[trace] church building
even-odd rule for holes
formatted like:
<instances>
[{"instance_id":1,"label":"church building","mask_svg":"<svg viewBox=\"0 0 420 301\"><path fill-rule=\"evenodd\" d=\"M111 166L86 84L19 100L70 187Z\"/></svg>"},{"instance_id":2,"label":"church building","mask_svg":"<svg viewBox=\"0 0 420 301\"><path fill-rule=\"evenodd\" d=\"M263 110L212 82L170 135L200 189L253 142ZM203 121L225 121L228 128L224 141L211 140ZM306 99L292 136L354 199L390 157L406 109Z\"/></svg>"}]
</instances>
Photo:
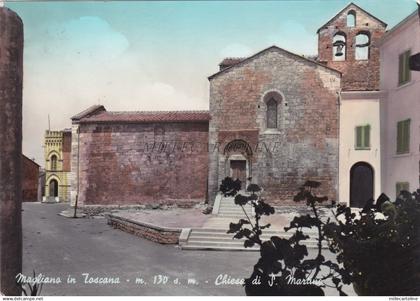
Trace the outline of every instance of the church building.
<instances>
[{"instance_id":1,"label":"church building","mask_svg":"<svg viewBox=\"0 0 420 301\"><path fill-rule=\"evenodd\" d=\"M222 179L228 176L241 179L244 186L251 181L263 187L266 200L274 205L290 205L299 186L307 180L315 180L322 183L322 193L333 199L359 207L369 198L380 194L380 142L379 41L385 32L386 24L354 4L350 4L318 30L318 58L310 59L273 45L247 58L227 58L220 63L218 72L210 76L209 111L133 112L110 112L100 105L92 107L72 117L71 188L71 200L82 205L161 204L176 204L180 206L189 206L205 200L212 205Z\"/></svg>"}]
</instances>

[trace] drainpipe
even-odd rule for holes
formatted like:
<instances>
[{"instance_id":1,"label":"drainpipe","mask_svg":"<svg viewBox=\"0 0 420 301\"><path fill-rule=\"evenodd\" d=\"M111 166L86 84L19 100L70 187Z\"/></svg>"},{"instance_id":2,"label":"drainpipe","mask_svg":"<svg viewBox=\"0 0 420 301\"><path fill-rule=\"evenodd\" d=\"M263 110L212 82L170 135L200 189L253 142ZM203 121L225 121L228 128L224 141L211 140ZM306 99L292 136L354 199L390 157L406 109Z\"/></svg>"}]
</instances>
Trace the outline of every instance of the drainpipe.
<instances>
[{"instance_id":1,"label":"drainpipe","mask_svg":"<svg viewBox=\"0 0 420 301\"><path fill-rule=\"evenodd\" d=\"M77 173L76 177L77 181L77 189L75 203L74 209L74 213L73 218L77 218L77 211L78 203L79 191L80 183L79 185L80 178L79 174L80 167L79 166L80 159L79 161L80 155L80 125L78 125L77 130Z\"/></svg>"},{"instance_id":2,"label":"drainpipe","mask_svg":"<svg viewBox=\"0 0 420 301\"><path fill-rule=\"evenodd\" d=\"M341 144L340 139L340 130L341 126L340 121L341 123L341 118L340 118L342 95L341 97L342 92L342 88L341 87L337 93L337 100L338 120L337 135L338 139L338 152L337 169L338 173L337 180L337 191L336 200L337 204L343 201L339 199L340 193L340 148Z\"/></svg>"}]
</instances>

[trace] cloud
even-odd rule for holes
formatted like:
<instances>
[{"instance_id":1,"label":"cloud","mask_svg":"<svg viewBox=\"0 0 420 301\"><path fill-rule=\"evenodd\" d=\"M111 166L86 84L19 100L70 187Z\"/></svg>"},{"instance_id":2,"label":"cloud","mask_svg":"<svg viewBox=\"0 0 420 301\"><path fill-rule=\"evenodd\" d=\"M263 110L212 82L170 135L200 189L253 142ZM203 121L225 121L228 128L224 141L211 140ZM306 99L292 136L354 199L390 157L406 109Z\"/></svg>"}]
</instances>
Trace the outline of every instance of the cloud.
<instances>
[{"instance_id":1,"label":"cloud","mask_svg":"<svg viewBox=\"0 0 420 301\"><path fill-rule=\"evenodd\" d=\"M34 47L31 52L31 58L46 56L51 60L59 60L60 64L68 62L75 62L82 61L83 63L87 62L91 64L104 62L115 59L123 54L126 49L130 46L128 39L121 33L113 29L108 22L101 18L94 16L83 16L65 22L48 24L44 31L47 34L42 36L42 40L36 42Z\"/></svg>"}]
</instances>

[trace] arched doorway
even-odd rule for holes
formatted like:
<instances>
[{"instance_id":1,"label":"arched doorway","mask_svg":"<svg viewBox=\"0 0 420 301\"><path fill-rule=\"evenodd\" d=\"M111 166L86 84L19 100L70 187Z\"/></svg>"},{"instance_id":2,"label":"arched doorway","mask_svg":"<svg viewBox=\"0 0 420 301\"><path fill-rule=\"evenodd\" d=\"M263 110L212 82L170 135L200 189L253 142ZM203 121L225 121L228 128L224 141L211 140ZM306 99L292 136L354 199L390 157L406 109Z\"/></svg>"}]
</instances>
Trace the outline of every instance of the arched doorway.
<instances>
[{"instance_id":1,"label":"arched doorway","mask_svg":"<svg viewBox=\"0 0 420 301\"><path fill-rule=\"evenodd\" d=\"M54 179L52 179L51 181L50 179L49 186L49 196L52 197L58 197L58 181Z\"/></svg>"},{"instance_id":2,"label":"arched doorway","mask_svg":"<svg viewBox=\"0 0 420 301\"><path fill-rule=\"evenodd\" d=\"M373 169L371 165L365 162L359 162L354 164L350 171L350 206L352 207L363 208L367 201L374 197L374 173Z\"/></svg>"},{"instance_id":3,"label":"arched doorway","mask_svg":"<svg viewBox=\"0 0 420 301\"><path fill-rule=\"evenodd\" d=\"M243 140L238 139L230 142L225 146L224 153L226 160L226 174L224 175L236 179L240 179L243 189L246 188L248 180L247 179L251 176L250 165L250 160L252 156L252 150L248 143Z\"/></svg>"}]
</instances>

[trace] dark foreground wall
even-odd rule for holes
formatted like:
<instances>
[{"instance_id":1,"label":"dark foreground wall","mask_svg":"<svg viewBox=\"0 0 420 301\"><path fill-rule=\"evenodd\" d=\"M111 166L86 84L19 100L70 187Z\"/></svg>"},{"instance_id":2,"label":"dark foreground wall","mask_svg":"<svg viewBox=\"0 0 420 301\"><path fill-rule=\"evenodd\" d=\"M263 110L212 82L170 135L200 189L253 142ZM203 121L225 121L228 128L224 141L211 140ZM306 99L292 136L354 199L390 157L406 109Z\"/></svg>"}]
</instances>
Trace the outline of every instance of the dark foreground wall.
<instances>
[{"instance_id":1,"label":"dark foreground wall","mask_svg":"<svg viewBox=\"0 0 420 301\"><path fill-rule=\"evenodd\" d=\"M21 293L15 282L16 275L22 271L22 235L21 212L21 159L22 137L22 88L23 66L23 24L18 15L6 8L0 6L0 142L0 262L0 289L3 294L10 295L20 295Z\"/></svg>"},{"instance_id":2,"label":"dark foreground wall","mask_svg":"<svg viewBox=\"0 0 420 301\"><path fill-rule=\"evenodd\" d=\"M207 149L208 135L208 121L202 122L119 123L91 124L80 124L80 131L79 158L73 155L73 160L80 160L75 166L79 166L79 204L84 205L147 204L169 204L176 203L180 206L188 206L204 200L206 196L208 159ZM72 147L77 150L77 146Z\"/></svg>"}]
</instances>

